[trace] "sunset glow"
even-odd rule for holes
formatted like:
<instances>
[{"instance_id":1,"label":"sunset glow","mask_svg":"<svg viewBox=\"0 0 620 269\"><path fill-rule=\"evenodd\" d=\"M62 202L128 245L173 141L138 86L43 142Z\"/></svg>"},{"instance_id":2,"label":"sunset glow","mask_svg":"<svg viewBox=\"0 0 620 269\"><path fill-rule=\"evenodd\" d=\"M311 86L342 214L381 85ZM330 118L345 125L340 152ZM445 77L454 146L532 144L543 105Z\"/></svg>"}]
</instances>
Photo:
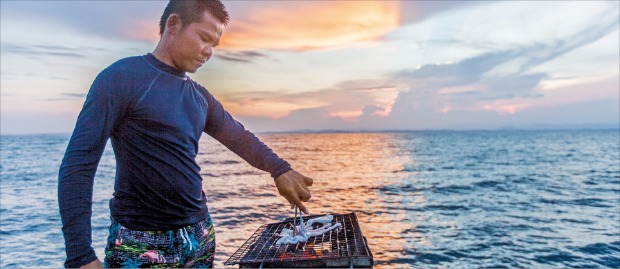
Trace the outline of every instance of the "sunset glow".
<instances>
[{"instance_id":1,"label":"sunset glow","mask_svg":"<svg viewBox=\"0 0 620 269\"><path fill-rule=\"evenodd\" d=\"M273 5L259 6L230 24L226 32L226 38L222 40L222 48L238 50L263 48L270 49L302 50L315 50L343 46L353 42L378 39L398 27L399 14L397 2L349 1L334 2L326 1L291 1L279 3L277 7Z\"/></svg>"}]
</instances>

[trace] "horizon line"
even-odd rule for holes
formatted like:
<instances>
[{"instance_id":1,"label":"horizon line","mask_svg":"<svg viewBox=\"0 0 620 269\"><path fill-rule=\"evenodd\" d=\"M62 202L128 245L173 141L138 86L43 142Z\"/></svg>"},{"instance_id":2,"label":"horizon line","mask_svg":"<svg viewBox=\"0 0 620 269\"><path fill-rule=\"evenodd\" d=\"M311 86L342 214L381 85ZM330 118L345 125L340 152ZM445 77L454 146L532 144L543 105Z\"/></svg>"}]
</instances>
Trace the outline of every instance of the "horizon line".
<instances>
[{"instance_id":1,"label":"horizon line","mask_svg":"<svg viewBox=\"0 0 620 269\"><path fill-rule=\"evenodd\" d=\"M315 130L311 129L284 131L273 131L251 132L255 134L304 134L355 133L398 133L421 132L454 132L499 131L620 131L620 125L616 126L610 126L605 125L581 126L582 127L572 126L568 126L564 127L560 126L536 127L508 127L486 128L478 128L464 129L452 128L424 129L384 129L370 130L366 129L352 130L330 129L323 129ZM25 136L48 135L72 135L72 132L43 132L39 133L6 133L0 134L0 136Z\"/></svg>"}]
</instances>

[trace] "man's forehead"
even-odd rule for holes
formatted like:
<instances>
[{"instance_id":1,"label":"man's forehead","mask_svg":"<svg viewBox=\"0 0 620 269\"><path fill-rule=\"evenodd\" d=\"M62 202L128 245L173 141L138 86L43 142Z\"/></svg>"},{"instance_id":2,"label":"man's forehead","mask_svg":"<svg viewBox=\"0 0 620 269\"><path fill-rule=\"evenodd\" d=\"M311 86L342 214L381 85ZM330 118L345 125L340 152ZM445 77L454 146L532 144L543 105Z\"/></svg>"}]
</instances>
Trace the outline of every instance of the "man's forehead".
<instances>
[{"instance_id":1,"label":"man's forehead","mask_svg":"<svg viewBox=\"0 0 620 269\"><path fill-rule=\"evenodd\" d=\"M208 11L204 11L202 16L200 20L198 21L196 26L202 31L210 33L212 33L215 31L220 36L223 32L225 25L216 18Z\"/></svg>"}]
</instances>

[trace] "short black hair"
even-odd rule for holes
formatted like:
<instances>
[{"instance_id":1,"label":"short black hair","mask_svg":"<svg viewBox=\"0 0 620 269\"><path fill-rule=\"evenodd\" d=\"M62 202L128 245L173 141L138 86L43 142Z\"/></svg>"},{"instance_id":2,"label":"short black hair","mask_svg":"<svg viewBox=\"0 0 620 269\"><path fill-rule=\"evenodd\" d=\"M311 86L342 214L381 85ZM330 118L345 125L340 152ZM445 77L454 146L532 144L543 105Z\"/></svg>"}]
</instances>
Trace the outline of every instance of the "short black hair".
<instances>
[{"instance_id":1,"label":"short black hair","mask_svg":"<svg viewBox=\"0 0 620 269\"><path fill-rule=\"evenodd\" d=\"M204 12L206 10L223 24L226 25L229 20L229 15L223 3L219 0L170 0L164 11L159 23L160 31L160 35L163 35L167 19L172 14L178 14L184 27L192 23L201 20Z\"/></svg>"}]
</instances>

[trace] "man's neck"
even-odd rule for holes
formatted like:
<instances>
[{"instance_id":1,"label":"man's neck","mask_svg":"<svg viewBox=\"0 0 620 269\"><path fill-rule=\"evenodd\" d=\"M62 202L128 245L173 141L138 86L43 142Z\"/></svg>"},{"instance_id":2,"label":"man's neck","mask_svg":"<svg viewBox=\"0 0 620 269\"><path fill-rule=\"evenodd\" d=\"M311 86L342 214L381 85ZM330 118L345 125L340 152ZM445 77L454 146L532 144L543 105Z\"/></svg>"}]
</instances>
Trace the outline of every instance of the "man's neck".
<instances>
[{"instance_id":1,"label":"man's neck","mask_svg":"<svg viewBox=\"0 0 620 269\"><path fill-rule=\"evenodd\" d=\"M166 50L165 45L163 45L161 41L152 53L157 59L171 67L178 69L174 64L171 57L170 58L170 54L166 52Z\"/></svg>"}]
</instances>

